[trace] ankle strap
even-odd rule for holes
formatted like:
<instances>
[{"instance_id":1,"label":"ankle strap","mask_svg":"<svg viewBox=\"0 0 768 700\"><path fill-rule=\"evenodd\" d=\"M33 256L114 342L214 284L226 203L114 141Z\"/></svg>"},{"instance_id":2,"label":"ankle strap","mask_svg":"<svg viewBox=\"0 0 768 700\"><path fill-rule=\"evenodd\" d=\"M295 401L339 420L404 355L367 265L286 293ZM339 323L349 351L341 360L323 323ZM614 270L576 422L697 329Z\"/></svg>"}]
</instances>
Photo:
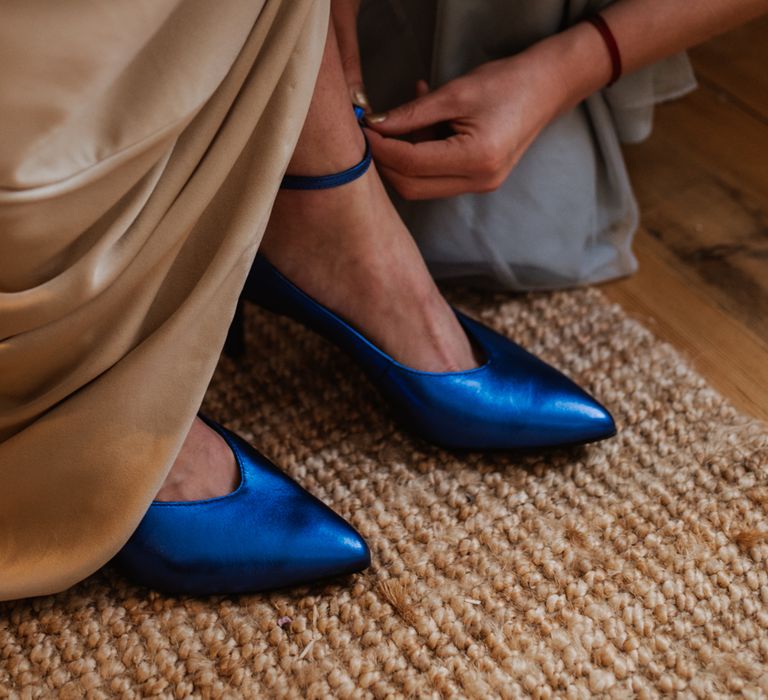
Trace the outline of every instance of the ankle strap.
<instances>
[{"instance_id":1,"label":"ankle strap","mask_svg":"<svg viewBox=\"0 0 768 700\"><path fill-rule=\"evenodd\" d=\"M340 186L348 183L364 175L371 165L372 157L368 141L364 134L365 150L362 160L346 170L333 174L318 176L285 175L281 184L281 188L286 189L313 190L326 189ZM359 123L364 115L363 110L355 105L355 114Z\"/></svg>"}]
</instances>

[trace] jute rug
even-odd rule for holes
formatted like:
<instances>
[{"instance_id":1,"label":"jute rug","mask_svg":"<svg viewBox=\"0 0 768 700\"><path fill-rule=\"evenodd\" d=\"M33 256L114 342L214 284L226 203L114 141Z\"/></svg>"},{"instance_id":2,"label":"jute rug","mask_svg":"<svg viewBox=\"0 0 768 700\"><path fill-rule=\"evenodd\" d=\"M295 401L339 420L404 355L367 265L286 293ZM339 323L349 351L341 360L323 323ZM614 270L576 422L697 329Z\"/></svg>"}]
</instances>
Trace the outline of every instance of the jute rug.
<instances>
[{"instance_id":1,"label":"jute rug","mask_svg":"<svg viewBox=\"0 0 768 700\"><path fill-rule=\"evenodd\" d=\"M617 439L585 448L537 454L451 454L402 433L379 398L347 359L315 336L284 320L249 312L250 357L240 367L223 360L207 398L206 410L246 436L359 529L371 546L375 563L367 573L296 590L234 598L174 599L132 586L108 569L60 596L0 605L0 697L337 698L650 697L679 692L680 697L765 697L768 692L768 522L768 431L746 421L686 366L679 356L593 290L524 297L462 295L463 306L561 368L588 387L614 411L621 428Z\"/></svg>"}]
</instances>

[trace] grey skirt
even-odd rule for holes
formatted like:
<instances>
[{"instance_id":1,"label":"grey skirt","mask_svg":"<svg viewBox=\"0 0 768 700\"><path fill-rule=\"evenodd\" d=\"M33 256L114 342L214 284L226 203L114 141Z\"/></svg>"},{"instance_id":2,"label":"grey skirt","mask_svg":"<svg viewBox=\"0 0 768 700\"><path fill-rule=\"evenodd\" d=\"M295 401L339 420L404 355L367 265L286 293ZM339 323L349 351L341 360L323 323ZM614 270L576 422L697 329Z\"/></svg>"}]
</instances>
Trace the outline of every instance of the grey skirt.
<instances>
[{"instance_id":1,"label":"grey skirt","mask_svg":"<svg viewBox=\"0 0 768 700\"><path fill-rule=\"evenodd\" d=\"M476 282L517 290L554 289L599 282L629 274L637 268L630 244L638 223L638 210L620 148L620 142L639 142L651 133L654 104L683 95L697 85L686 55L680 54L626 76L552 122L538 137L501 187L493 193L464 195L442 200L406 202L393 195L398 209L412 232L433 274L439 278L468 278ZM608 3L579 0L365 0L360 14L360 37L365 83L375 109L382 110L412 99L416 79L427 79L434 88L490 60L509 56L558 31Z\"/></svg>"}]
</instances>

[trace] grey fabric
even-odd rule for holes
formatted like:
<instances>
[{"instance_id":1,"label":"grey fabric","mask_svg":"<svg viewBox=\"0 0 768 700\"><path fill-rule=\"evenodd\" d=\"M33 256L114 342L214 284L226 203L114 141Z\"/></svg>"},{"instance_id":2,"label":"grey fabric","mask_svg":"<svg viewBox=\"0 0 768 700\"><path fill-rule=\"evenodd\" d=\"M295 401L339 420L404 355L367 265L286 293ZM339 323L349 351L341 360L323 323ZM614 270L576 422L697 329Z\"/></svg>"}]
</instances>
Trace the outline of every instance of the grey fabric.
<instances>
[{"instance_id":1,"label":"grey fabric","mask_svg":"<svg viewBox=\"0 0 768 700\"><path fill-rule=\"evenodd\" d=\"M638 221L638 211L620 148L620 141L638 142L650 134L655 103L685 94L696 86L687 56L681 54L626 76L547 126L497 192L421 202L407 202L393 196L436 278L460 277L515 290L552 289L594 283L629 274L637 268L630 246ZM361 52L366 85L375 109L386 109L413 98L415 81L425 77L434 88L484 62L515 54L608 3L578 0L365 0L360 15Z\"/></svg>"}]
</instances>

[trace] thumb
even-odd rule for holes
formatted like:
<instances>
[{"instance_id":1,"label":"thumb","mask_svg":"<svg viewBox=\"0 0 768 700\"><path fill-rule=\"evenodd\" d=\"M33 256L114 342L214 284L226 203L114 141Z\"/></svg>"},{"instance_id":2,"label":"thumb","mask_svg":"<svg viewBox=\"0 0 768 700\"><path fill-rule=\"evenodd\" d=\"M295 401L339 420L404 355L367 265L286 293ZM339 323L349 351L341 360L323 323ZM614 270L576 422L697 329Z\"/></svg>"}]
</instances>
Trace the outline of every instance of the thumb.
<instances>
[{"instance_id":1,"label":"thumb","mask_svg":"<svg viewBox=\"0 0 768 700\"><path fill-rule=\"evenodd\" d=\"M409 102L405 103L386 112L368 115L365 120L371 128L384 135L402 135L448 120L458 116L458 111L452 90L446 85L432 92L428 92Z\"/></svg>"},{"instance_id":2,"label":"thumb","mask_svg":"<svg viewBox=\"0 0 768 700\"><path fill-rule=\"evenodd\" d=\"M424 96L430 92L430 87L426 80L421 79L416 82L416 94L418 98Z\"/></svg>"},{"instance_id":3,"label":"thumb","mask_svg":"<svg viewBox=\"0 0 768 700\"><path fill-rule=\"evenodd\" d=\"M423 141L434 140L438 138L438 131L436 127L432 126L413 131L410 135L410 140L414 142L419 142ZM429 84L423 79L416 82L416 97L422 97L426 95L430 92Z\"/></svg>"}]
</instances>

